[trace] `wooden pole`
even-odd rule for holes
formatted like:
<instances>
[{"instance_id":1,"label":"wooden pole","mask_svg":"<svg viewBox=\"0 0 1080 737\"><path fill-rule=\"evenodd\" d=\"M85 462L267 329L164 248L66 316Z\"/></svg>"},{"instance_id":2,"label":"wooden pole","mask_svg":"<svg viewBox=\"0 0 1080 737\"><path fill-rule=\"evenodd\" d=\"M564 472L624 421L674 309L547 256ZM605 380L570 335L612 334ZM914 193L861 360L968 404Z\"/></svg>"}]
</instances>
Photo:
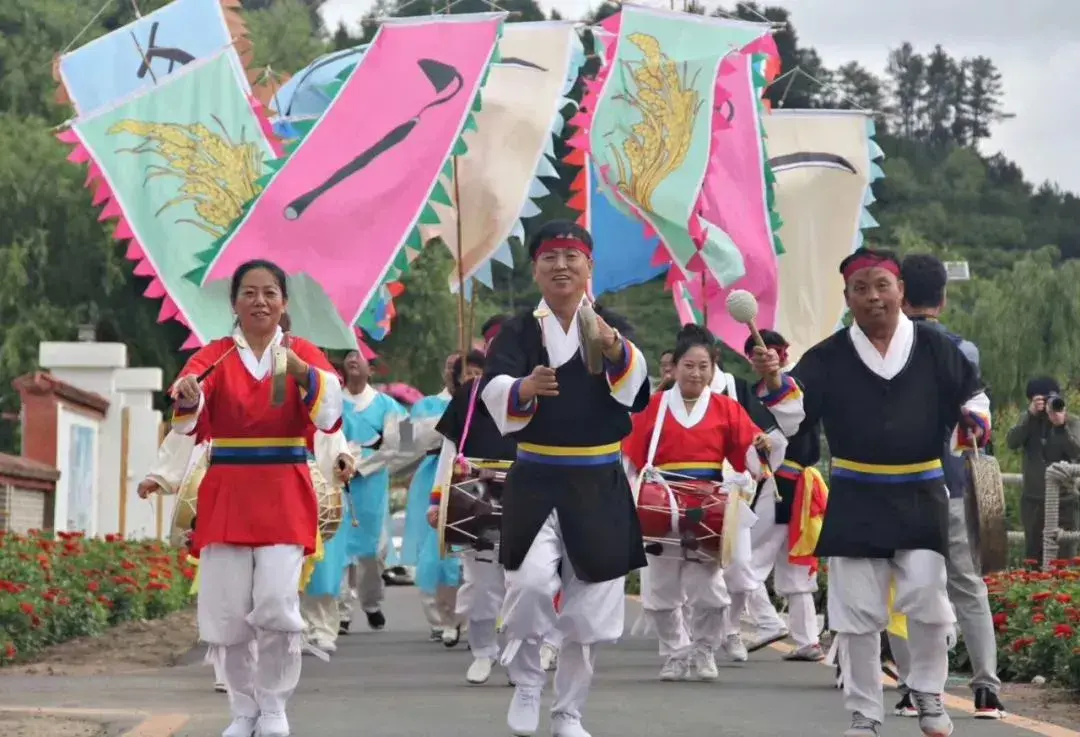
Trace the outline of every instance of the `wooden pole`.
<instances>
[{"instance_id":1,"label":"wooden pole","mask_svg":"<svg viewBox=\"0 0 1080 737\"><path fill-rule=\"evenodd\" d=\"M458 298L457 302L458 310L459 348L463 357L468 349L466 306L462 241L462 231L459 181L457 167L457 157L455 156L452 161L456 240L456 261L458 281ZM461 366L462 376L464 376L466 362L462 361Z\"/></svg>"},{"instance_id":2,"label":"wooden pole","mask_svg":"<svg viewBox=\"0 0 1080 737\"><path fill-rule=\"evenodd\" d=\"M701 303L704 327L708 328L708 302L706 294L706 273L704 268L701 273Z\"/></svg>"},{"instance_id":3,"label":"wooden pole","mask_svg":"<svg viewBox=\"0 0 1080 737\"><path fill-rule=\"evenodd\" d=\"M127 509L129 478L130 420L130 407L123 407L121 411L120 463L119 484L119 516L118 527L120 535L126 535Z\"/></svg>"}]
</instances>

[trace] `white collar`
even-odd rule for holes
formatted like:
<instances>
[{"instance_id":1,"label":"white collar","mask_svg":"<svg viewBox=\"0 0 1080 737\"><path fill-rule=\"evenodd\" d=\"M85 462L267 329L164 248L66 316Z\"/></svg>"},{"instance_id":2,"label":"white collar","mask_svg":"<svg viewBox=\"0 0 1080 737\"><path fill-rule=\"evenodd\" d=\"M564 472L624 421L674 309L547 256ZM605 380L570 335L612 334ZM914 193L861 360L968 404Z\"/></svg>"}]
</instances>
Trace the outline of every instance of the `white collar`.
<instances>
[{"instance_id":1,"label":"white collar","mask_svg":"<svg viewBox=\"0 0 1080 737\"><path fill-rule=\"evenodd\" d=\"M850 338L858 356L872 372L887 380L891 380L903 370L907 363L912 351L914 339L914 323L901 312L897 326L884 357L857 324L853 323L849 329Z\"/></svg>"},{"instance_id":2,"label":"white collar","mask_svg":"<svg viewBox=\"0 0 1080 737\"><path fill-rule=\"evenodd\" d=\"M232 336L243 364L250 374L257 380L262 380L270 373L272 354L270 348L278 345L282 342L284 333L279 325L267 348L260 358L256 358L239 327L234 328Z\"/></svg>"},{"instance_id":3,"label":"white collar","mask_svg":"<svg viewBox=\"0 0 1080 737\"><path fill-rule=\"evenodd\" d=\"M677 384L667 391L669 396L668 402L671 413L678 423L688 429L695 427L704 417L711 400L712 389L707 385L702 393L694 403L692 410L687 411L684 399Z\"/></svg>"},{"instance_id":4,"label":"white collar","mask_svg":"<svg viewBox=\"0 0 1080 737\"><path fill-rule=\"evenodd\" d=\"M361 411L365 410L369 407L376 397L378 392L368 383L360 393L356 394L350 393L347 389L343 389L344 398L352 402L355 406L357 411Z\"/></svg>"},{"instance_id":5,"label":"white collar","mask_svg":"<svg viewBox=\"0 0 1080 737\"><path fill-rule=\"evenodd\" d=\"M544 346L548 352L549 364L552 368L558 368L573 358L581 349L576 311L566 331L543 298L532 315L540 322ZM583 295L581 305L586 303L587 297Z\"/></svg>"}]
</instances>

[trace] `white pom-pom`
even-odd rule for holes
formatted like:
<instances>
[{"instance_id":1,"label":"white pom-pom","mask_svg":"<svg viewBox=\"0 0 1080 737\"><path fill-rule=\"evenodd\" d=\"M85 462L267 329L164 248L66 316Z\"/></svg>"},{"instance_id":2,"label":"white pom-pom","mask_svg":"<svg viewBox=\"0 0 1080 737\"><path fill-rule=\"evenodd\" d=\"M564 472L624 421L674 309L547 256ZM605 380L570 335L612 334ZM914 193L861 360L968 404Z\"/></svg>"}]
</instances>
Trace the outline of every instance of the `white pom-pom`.
<instances>
[{"instance_id":1,"label":"white pom-pom","mask_svg":"<svg viewBox=\"0 0 1080 737\"><path fill-rule=\"evenodd\" d=\"M751 323L756 319L758 312L758 304L754 295L747 291L743 290L734 290L727 296L726 305L729 313L737 322L745 324Z\"/></svg>"}]
</instances>

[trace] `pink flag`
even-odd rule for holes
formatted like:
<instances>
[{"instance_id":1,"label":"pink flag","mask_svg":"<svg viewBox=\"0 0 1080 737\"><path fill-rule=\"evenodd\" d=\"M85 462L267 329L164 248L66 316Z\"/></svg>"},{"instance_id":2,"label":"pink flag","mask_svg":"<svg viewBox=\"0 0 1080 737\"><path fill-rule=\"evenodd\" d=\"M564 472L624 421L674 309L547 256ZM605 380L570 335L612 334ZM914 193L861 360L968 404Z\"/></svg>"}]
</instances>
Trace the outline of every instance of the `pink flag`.
<instances>
[{"instance_id":1,"label":"pink flag","mask_svg":"<svg viewBox=\"0 0 1080 737\"><path fill-rule=\"evenodd\" d=\"M322 119L261 193L235 231L213 258L204 281L228 279L239 264L254 258L270 259L290 274L306 273L321 285L345 321L353 325L376 290L398 252L421 219L445 163L455 150L490 62L505 13L431 17L385 23Z\"/></svg>"},{"instance_id":2,"label":"pink flag","mask_svg":"<svg viewBox=\"0 0 1080 737\"><path fill-rule=\"evenodd\" d=\"M740 353L748 333L745 326L733 320L726 309L726 297L730 290L739 289L749 291L757 298L759 306L758 327L771 329L775 322L778 294L778 263L775 251L764 176L765 164L759 112L759 104L752 75L752 57L745 52L728 56L717 82L730 97L728 102L718 106L714 111L713 143L700 202L703 221L716 225L728 235L742 254L746 274L724 290L709 276L704 288L700 279L690 278L686 286L693 304L699 306L707 305L708 327L719 339Z\"/></svg>"}]
</instances>

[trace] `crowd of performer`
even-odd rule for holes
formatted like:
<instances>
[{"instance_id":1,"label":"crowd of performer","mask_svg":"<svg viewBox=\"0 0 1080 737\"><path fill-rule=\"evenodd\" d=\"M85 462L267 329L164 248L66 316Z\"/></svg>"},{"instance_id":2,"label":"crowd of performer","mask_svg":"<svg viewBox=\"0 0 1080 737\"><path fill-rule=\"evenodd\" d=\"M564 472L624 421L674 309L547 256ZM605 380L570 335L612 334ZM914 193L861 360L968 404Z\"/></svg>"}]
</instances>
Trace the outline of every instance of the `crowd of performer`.
<instances>
[{"instance_id":1,"label":"crowd of performer","mask_svg":"<svg viewBox=\"0 0 1080 737\"><path fill-rule=\"evenodd\" d=\"M593 245L587 230L555 221L537 230L528 247L541 300L535 308L483 324L484 348L446 359L443 390L406 408L370 385L371 365L358 351L343 357L340 377L320 349L281 330L288 299L286 276L273 264L255 260L238 268L230 291L238 322L234 334L196 352L173 385L173 432L140 493L175 490L209 446L189 553L199 561L198 622L218 679L228 694L232 720L222 737L289 737L286 705L300 678L302 652L328 660L363 614L369 629L384 629L382 569L388 564L414 566L420 605L435 640L453 648L464 635L472 659L463 665L465 682L482 685L500 665L514 689L506 719L511 735L536 734L548 670L554 670L551 727L553 737L590 737L582 722L599 650L630 632L648 633L659 642L660 681L717 680L717 654L741 663L763 647L791 638L787 661L823 662L815 597L822 565L828 558L827 619L851 724L844 737L876 737L883 721L882 632L901 615L905 637L890 640L904 689L895 713L915 717L928 737L947 737L954 729L942 702L956 606L977 673L972 685L977 717L1001 717L990 612L950 495L963 480L948 473L962 449L988 441L991 415L976 365L935 320L944 302L945 272L939 261L860 249L839 265L853 322L788 365L788 341L773 330L750 334L742 349L755 377L749 382L725 370L720 345L704 327L686 325L660 360L660 384L653 392L646 360L625 320L588 300ZM409 452L422 456L408 489L402 550L389 546L390 470ZM322 539L315 486L319 481L343 485L345 510L335 534ZM624 623L626 575L640 570L642 619ZM822 431L832 455L829 483L818 471ZM766 587L769 578L788 615L781 618Z\"/></svg>"}]
</instances>

